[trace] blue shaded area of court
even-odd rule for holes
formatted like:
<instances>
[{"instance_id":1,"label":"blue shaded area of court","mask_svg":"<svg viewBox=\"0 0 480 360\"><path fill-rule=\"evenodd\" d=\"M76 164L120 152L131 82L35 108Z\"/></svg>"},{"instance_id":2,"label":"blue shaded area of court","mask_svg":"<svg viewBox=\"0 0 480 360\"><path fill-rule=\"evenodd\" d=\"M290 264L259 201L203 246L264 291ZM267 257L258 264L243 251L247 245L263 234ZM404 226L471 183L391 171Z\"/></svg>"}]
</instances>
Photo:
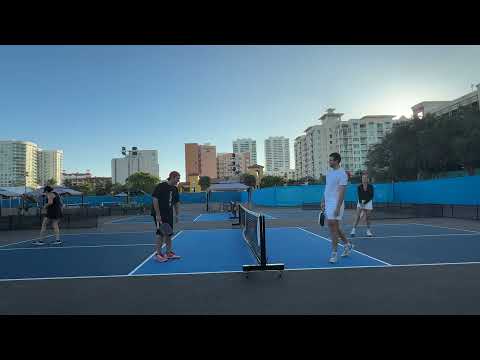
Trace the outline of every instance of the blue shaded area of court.
<instances>
[{"instance_id":1,"label":"blue shaded area of court","mask_svg":"<svg viewBox=\"0 0 480 360\"><path fill-rule=\"evenodd\" d=\"M185 230L177 232L173 247L181 259L160 263L153 259L155 235L149 231L142 232L66 234L62 235L64 245L47 245L37 248L28 241L23 241L0 247L0 279L15 279L127 275L219 272L242 271L242 265L254 264L255 260L239 229L217 229L213 230ZM423 264L471 262L480 262L480 234L460 229L412 224L378 225L373 226L374 238L364 237L364 227L358 228L357 235L354 239L355 249L349 257L340 257L337 264L328 263L331 247L326 228L320 226L272 228L266 228L267 254L270 263L284 263L286 269L331 268ZM338 254L342 254L343 248L339 245ZM345 227L347 233L351 227Z\"/></svg>"},{"instance_id":2,"label":"blue shaded area of court","mask_svg":"<svg viewBox=\"0 0 480 360\"><path fill-rule=\"evenodd\" d=\"M182 232L175 240L175 252L183 257L182 259L169 261L165 263L159 263L152 257L133 274L163 274L176 273L209 272L242 271L242 265L256 263L254 259L241 235L239 230L235 229L222 229L220 230L187 230Z\"/></svg>"},{"instance_id":3,"label":"blue shaded area of court","mask_svg":"<svg viewBox=\"0 0 480 360\"><path fill-rule=\"evenodd\" d=\"M127 274L137 266L144 259L152 253L154 238L153 233L138 233L136 234L97 234L65 235L61 238L65 241L63 245L45 245L40 247L32 245L31 241L0 247L0 279L38 278L121 275ZM49 241L54 240L50 236Z\"/></svg>"},{"instance_id":4,"label":"blue shaded area of court","mask_svg":"<svg viewBox=\"0 0 480 360\"><path fill-rule=\"evenodd\" d=\"M461 229L411 224L404 224L388 225L376 224L372 225L373 237L368 237L364 234L366 229L364 226L357 228L356 235L352 240L356 249L394 265L417 264L452 263L463 262L480 262L480 233ZM328 229L315 226L305 227L305 229L328 238ZM344 231L348 238L352 226L344 226Z\"/></svg>"},{"instance_id":5,"label":"blue shaded area of court","mask_svg":"<svg viewBox=\"0 0 480 360\"><path fill-rule=\"evenodd\" d=\"M267 255L270 262L275 263L284 263L287 269L310 268L321 268L363 266L383 266L388 265L378 259L375 259L354 250L350 256L339 259L338 263L330 265L329 260L331 253L331 243L326 239L305 231L300 228L272 228L266 230L266 235L268 252ZM343 251L343 246L338 246L338 257Z\"/></svg>"}]
</instances>

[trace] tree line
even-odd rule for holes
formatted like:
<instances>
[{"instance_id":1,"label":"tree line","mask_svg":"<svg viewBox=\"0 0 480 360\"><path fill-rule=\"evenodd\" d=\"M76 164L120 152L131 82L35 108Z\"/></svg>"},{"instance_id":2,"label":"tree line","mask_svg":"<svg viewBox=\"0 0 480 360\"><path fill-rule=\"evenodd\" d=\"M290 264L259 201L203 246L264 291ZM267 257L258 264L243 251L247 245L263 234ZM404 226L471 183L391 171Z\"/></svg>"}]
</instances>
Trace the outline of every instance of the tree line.
<instances>
[{"instance_id":1,"label":"tree line","mask_svg":"<svg viewBox=\"0 0 480 360\"><path fill-rule=\"evenodd\" d=\"M376 182L427 179L435 178L446 172L464 170L470 175L474 174L475 168L480 167L480 112L472 107L463 107L450 114L439 116L428 114L421 119L417 118L401 123L385 136L382 142L375 145L370 149L367 155L367 169L369 174Z\"/></svg>"}]
</instances>

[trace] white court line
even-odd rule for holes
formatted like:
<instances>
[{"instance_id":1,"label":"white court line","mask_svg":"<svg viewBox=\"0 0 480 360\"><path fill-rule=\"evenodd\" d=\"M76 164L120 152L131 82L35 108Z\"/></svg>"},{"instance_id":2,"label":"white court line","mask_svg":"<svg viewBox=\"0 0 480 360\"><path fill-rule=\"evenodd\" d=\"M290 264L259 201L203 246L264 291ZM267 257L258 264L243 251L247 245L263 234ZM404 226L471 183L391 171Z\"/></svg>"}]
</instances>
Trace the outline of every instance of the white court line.
<instances>
[{"instance_id":1,"label":"white court line","mask_svg":"<svg viewBox=\"0 0 480 360\"><path fill-rule=\"evenodd\" d=\"M351 238L354 239L366 239L370 238L371 239L392 238L406 238L413 237L411 238L429 237L433 237L454 236L471 236L480 235L480 233L469 233L467 234L463 233L460 233L456 234L437 234L417 235L401 235L381 236L356 236Z\"/></svg>"},{"instance_id":2,"label":"white court line","mask_svg":"<svg viewBox=\"0 0 480 360\"><path fill-rule=\"evenodd\" d=\"M193 222L197 222L197 218L198 219L204 214L200 214L200 215L196 217L193 221Z\"/></svg>"},{"instance_id":3,"label":"white court line","mask_svg":"<svg viewBox=\"0 0 480 360\"><path fill-rule=\"evenodd\" d=\"M386 266L382 264L376 265L369 265L349 266L336 266L333 264L330 266L319 267L305 268L297 268L287 269L288 271L292 271L313 270L329 270L348 269L369 268L380 268L393 267L397 266L395 265Z\"/></svg>"},{"instance_id":4,"label":"white court line","mask_svg":"<svg viewBox=\"0 0 480 360\"><path fill-rule=\"evenodd\" d=\"M60 237L68 236L87 235L106 235L127 234L136 234L153 233L153 229L152 231L148 231L126 232L111 232L109 233L105 232L101 232L79 233L64 233L60 232ZM8 246L21 244L27 242L42 239L40 238L33 238L35 239L30 239L17 242L15 242L3 245L0 246L0 249ZM51 237L55 234L51 234L45 237L46 238Z\"/></svg>"},{"instance_id":5,"label":"white court line","mask_svg":"<svg viewBox=\"0 0 480 360\"><path fill-rule=\"evenodd\" d=\"M96 235L94 234L101 235L108 235L127 234L137 234L150 233L154 233L154 229L153 229L149 231L142 231L122 232L97 232L77 233L61 233L60 236L67 236L86 235Z\"/></svg>"},{"instance_id":6,"label":"white court line","mask_svg":"<svg viewBox=\"0 0 480 360\"><path fill-rule=\"evenodd\" d=\"M83 279L111 278L121 278L144 277L169 276L172 275L193 275L216 274L243 273L245 271L239 270L233 270L231 271L224 271L202 272L196 272L174 273L169 273L147 274L137 274L127 275L123 274L113 275L86 276L57 277L30 278L16 278L0 279L0 282L23 281L51 280L60 280Z\"/></svg>"},{"instance_id":7,"label":"white court line","mask_svg":"<svg viewBox=\"0 0 480 360\"><path fill-rule=\"evenodd\" d=\"M137 215L135 216L120 218L113 219L112 221L108 223L103 223L106 224L113 224L122 223L122 222L131 220L139 218L145 217L148 215Z\"/></svg>"},{"instance_id":8,"label":"white court line","mask_svg":"<svg viewBox=\"0 0 480 360\"><path fill-rule=\"evenodd\" d=\"M468 232L479 234L480 234L480 232L456 228L446 227L441 226L433 225L418 223L412 223L410 224L426 226L430 227L446 229L455 230L463 231Z\"/></svg>"},{"instance_id":9,"label":"white court line","mask_svg":"<svg viewBox=\"0 0 480 360\"><path fill-rule=\"evenodd\" d=\"M0 279L0 282L25 281L50 280L60 280L83 279L111 278L144 277L168 276L187 275L221 274L240 273L246 273L243 271L232 270L232 271L195 272L175 273L144 274L137 274L127 275L123 274L115 275L81 276L61 277L28 278L14 278ZM473 265L479 265L480 262L457 262L453 263L444 263L410 264L405 264L397 265L393 264L388 266L376 265L354 266L335 266L329 267L307 268L285 269L286 272L292 271L319 270L334 270L366 268L375 268L382 269L402 267L415 267L438 266Z\"/></svg>"},{"instance_id":10,"label":"white court line","mask_svg":"<svg viewBox=\"0 0 480 360\"><path fill-rule=\"evenodd\" d=\"M30 239L22 241L12 243L3 245L0 246L0 249L8 246L13 245L21 244L27 242L38 240L40 240L43 238L39 237L38 238ZM52 233L51 235L45 236L43 239L54 236Z\"/></svg>"},{"instance_id":11,"label":"white court line","mask_svg":"<svg viewBox=\"0 0 480 360\"><path fill-rule=\"evenodd\" d=\"M113 219L109 222L105 222L102 224L111 224L113 221L122 219L120 216L119 218L115 218Z\"/></svg>"},{"instance_id":12,"label":"white court line","mask_svg":"<svg viewBox=\"0 0 480 360\"><path fill-rule=\"evenodd\" d=\"M366 254L357 250L353 249L351 250L367 257L380 262L386 265L391 266L391 264ZM323 239L330 242L332 241L329 239L314 233L299 227L297 228L299 229L306 232ZM343 246L339 241L339 245L343 247Z\"/></svg>"},{"instance_id":13,"label":"white court line","mask_svg":"<svg viewBox=\"0 0 480 360\"><path fill-rule=\"evenodd\" d=\"M150 224L153 222L151 221L136 221L134 222L118 222L110 224L112 225L126 225L126 224L130 225L135 224L133 225L140 224Z\"/></svg>"},{"instance_id":14,"label":"white court line","mask_svg":"<svg viewBox=\"0 0 480 360\"><path fill-rule=\"evenodd\" d=\"M147 215L134 215L136 216L124 217L120 217L112 219L110 222L105 222L101 224L111 224L116 222L120 220L125 220L132 219L145 216L149 216Z\"/></svg>"},{"instance_id":15,"label":"white court line","mask_svg":"<svg viewBox=\"0 0 480 360\"><path fill-rule=\"evenodd\" d=\"M480 262L453 262L449 263L433 263L411 264L392 264L389 266L376 265L354 266L342 266L322 267L308 268L304 268L286 269L289 271L316 270L335 270L346 269L369 268L382 268L415 267L438 266L464 265L471 265L480 264Z\"/></svg>"},{"instance_id":16,"label":"white court line","mask_svg":"<svg viewBox=\"0 0 480 360\"><path fill-rule=\"evenodd\" d=\"M115 275L81 276L61 277L28 278L16 278L0 279L0 282L23 281L52 280L90 279L105 278L149 277L166 276L191 275L220 274L241 273L246 273L243 271L232 270L232 271L195 272L175 273L142 274L137 274L127 275L123 274ZM302 268L288 269L282 270L287 272L291 271L326 270L334 270L366 268L387 269L401 267L416 267L439 266L472 265L479 265L480 262L457 262L455 263L408 264L397 265L393 264L389 266L376 265L354 266L335 266L329 267L307 268Z\"/></svg>"},{"instance_id":17,"label":"white court line","mask_svg":"<svg viewBox=\"0 0 480 360\"><path fill-rule=\"evenodd\" d=\"M144 261L131 271L128 274L128 276L130 276L142 266L154 256L156 252L156 249L151 255L147 257ZM182 231L180 231L171 238L172 242L180 233L181 235ZM163 244L162 248L167 246L166 245L166 244Z\"/></svg>"},{"instance_id":18,"label":"white court line","mask_svg":"<svg viewBox=\"0 0 480 360\"><path fill-rule=\"evenodd\" d=\"M92 248L113 247L117 247L140 246L150 246L154 245L153 243L149 243L147 244L118 244L96 245L89 245L67 246L61 246L63 245L57 246L37 246L25 248L14 248L0 249L0 252L20 250L40 250L57 249L61 249L84 248Z\"/></svg>"},{"instance_id":19,"label":"white court line","mask_svg":"<svg viewBox=\"0 0 480 360\"><path fill-rule=\"evenodd\" d=\"M376 222L379 220L377 220L376 219L375 224L376 227L381 226L405 226L416 225L420 225L422 224L412 223L380 223ZM357 225L357 227L366 227L366 225ZM342 223L342 225L344 224L346 223Z\"/></svg>"},{"instance_id":20,"label":"white court line","mask_svg":"<svg viewBox=\"0 0 480 360\"><path fill-rule=\"evenodd\" d=\"M239 232L240 230L238 227L236 228L222 228L204 229L183 229L182 231L188 232L186 231L209 231L213 232L218 231L234 231Z\"/></svg>"}]
</instances>

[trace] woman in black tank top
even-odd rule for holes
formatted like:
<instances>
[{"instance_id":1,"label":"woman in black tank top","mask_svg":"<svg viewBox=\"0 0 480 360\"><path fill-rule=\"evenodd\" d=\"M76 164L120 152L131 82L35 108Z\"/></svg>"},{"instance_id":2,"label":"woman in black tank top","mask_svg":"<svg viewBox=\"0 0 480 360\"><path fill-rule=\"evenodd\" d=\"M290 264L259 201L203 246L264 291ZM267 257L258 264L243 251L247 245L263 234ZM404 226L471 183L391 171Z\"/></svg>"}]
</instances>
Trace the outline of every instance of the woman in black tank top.
<instances>
[{"instance_id":1,"label":"woman in black tank top","mask_svg":"<svg viewBox=\"0 0 480 360\"><path fill-rule=\"evenodd\" d=\"M373 209L374 188L369 182L368 175L364 174L362 177L362 183L358 186L357 190L358 194L358 200L357 209L353 226L350 234L353 238L356 234L356 228L362 215L364 215L367 228L366 235L370 237L373 236L370 226L371 224L370 217L370 213Z\"/></svg>"},{"instance_id":2,"label":"woman in black tank top","mask_svg":"<svg viewBox=\"0 0 480 360\"><path fill-rule=\"evenodd\" d=\"M43 220L40 235L40 240L33 241L35 245L45 245L45 237L46 227L49 221L52 223L52 227L54 231L56 239L52 244L62 244L62 241L60 239L60 233L58 224L59 220L62 216L62 205L58 194L53 191L53 187L47 186L44 189L44 193L46 194L47 202L44 207L46 210L46 215Z\"/></svg>"},{"instance_id":3,"label":"woman in black tank top","mask_svg":"<svg viewBox=\"0 0 480 360\"><path fill-rule=\"evenodd\" d=\"M47 218L51 220L56 220L60 218L62 214L61 213L61 206L60 202L59 195L55 193L52 194L54 194L53 203L47 207Z\"/></svg>"}]
</instances>

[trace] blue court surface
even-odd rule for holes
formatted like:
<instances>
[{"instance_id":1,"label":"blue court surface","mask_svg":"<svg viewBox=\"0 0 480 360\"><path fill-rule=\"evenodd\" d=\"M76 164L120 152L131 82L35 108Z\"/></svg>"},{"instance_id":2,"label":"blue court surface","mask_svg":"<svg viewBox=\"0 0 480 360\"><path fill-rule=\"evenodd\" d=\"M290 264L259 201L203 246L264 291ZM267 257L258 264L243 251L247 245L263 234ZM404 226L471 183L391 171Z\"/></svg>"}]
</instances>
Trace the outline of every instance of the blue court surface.
<instances>
[{"instance_id":1,"label":"blue court surface","mask_svg":"<svg viewBox=\"0 0 480 360\"><path fill-rule=\"evenodd\" d=\"M212 230L182 230L175 235L174 250L182 259L159 263L153 259L154 237L153 231L137 232L63 234L64 245L48 245L37 247L27 240L0 247L0 280L79 277L154 275L167 275L191 273L242 272L242 265L256 263L239 229L216 229ZM268 261L272 263L284 263L286 270L311 269L332 269L348 267L376 267L480 262L480 233L460 229L418 224L377 224L373 229L375 237L369 239L363 235L364 228L359 228L354 239L355 249L349 257L341 258L335 265L328 262L331 246L326 229L318 226L303 228L298 227L266 228L266 236ZM343 249L339 246L339 256Z\"/></svg>"}]
</instances>

